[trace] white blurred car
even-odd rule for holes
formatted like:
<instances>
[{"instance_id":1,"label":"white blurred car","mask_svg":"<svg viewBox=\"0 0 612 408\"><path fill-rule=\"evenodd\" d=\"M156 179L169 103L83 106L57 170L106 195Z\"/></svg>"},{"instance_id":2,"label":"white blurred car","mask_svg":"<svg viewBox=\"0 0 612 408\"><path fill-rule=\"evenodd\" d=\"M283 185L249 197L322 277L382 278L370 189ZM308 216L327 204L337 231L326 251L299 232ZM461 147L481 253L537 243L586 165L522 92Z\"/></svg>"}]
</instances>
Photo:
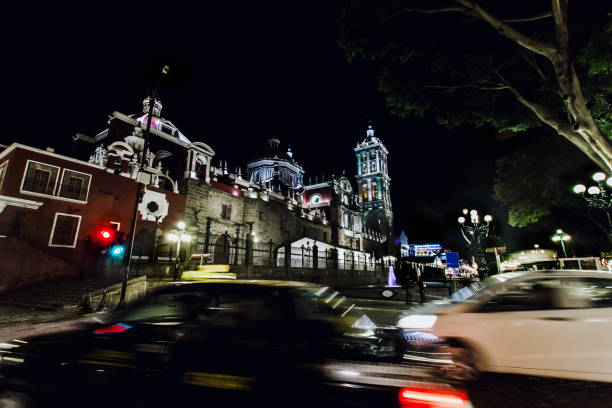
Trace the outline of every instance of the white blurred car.
<instances>
[{"instance_id":1,"label":"white blurred car","mask_svg":"<svg viewBox=\"0 0 612 408\"><path fill-rule=\"evenodd\" d=\"M407 330L425 331L437 336L447 347L453 364L448 364L443 371L450 377L465 379L475 378L479 372L496 372L612 382L612 273L599 271L583 271L543 271L500 274L459 290L450 302L425 305L420 311L401 317L397 325Z\"/></svg>"}]
</instances>

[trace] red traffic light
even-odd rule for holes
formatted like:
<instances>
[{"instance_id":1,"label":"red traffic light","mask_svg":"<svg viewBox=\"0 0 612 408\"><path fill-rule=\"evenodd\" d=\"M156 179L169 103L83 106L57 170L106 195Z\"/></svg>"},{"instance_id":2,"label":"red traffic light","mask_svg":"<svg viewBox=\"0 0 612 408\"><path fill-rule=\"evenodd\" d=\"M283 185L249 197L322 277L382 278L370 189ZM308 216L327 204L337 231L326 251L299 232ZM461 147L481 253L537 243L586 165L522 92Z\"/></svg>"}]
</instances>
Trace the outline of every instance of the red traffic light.
<instances>
[{"instance_id":1,"label":"red traffic light","mask_svg":"<svg viewBox=\"0 0 612 408\"><path fill-rule=\"evenodd\" d=\"M102 228L98 230L97 235L99 241L103 244L109 244L114 240L115 236L115 232L113 229L109 228Z\"/></svg>"}]
</instances>

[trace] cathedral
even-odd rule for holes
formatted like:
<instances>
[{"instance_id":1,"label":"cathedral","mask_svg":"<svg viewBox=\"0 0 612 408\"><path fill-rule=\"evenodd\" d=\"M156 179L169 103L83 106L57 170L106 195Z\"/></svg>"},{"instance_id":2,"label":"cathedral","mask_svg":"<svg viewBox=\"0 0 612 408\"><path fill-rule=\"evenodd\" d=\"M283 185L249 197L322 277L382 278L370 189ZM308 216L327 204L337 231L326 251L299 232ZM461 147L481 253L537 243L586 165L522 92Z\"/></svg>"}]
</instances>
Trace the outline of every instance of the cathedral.
<instances>
[{"instance_id":1,"label":"cathedral","mask_svg":"<svg viewBox=\"0 0 612 408\"><path fill-rule=\"evenodd\" d=\"M31 261L46 256L45 271L27 277L17 274L0 282L0 290L63 275L74 275L90 269L102 253L93 239L101 227L116 229L118 236L128 237L132 230L132 208L138 208L131 263L143 264L141 273L167 272L170 265L197 259L249 269L260 267L262 271L288 271L292 269L326 270L347 271L346 278L353 279L353 272L373 273L382 267L382 260L392 255L393 218L388 167L388 151L370 123L362 140L354 148L356 167L337 176L311 179L297 160L298 154L275 137L262 144L263 153L253 156L248 163L231 171L206 141L193 141L162 115L162 102L146 98L140 114L111 113L106 129L93 136L78 133L73 137L76 157L59 155L51 147L45 150L14 143L0 151L0 233L8 261L18 270L37 271ZM184 225L190 243L174 246L167 238L178 224ZM151 125L147 143L144 136L149 121Z\"/></svg>"},{"instance_id":2,"label":"cathedral","mask_svg":"<svg viewBox=\"0 0 612 408\"><path fill-rule=\"evenodd\" d=\"M356 158L354 178L341 175L305 183L305 171L290 148L284 147L279 139L273 138L267 141L264 151L247 163L245 172L239 167L230 172L226 162L214 160L215 151L205 142L192 142L169 121L163 118L161 102L156 101L153 113L147 167L139 172L140 181L186 196L185 221L195 232L193 253L211 253L216 264L242 260L239 243L232 252L233 244L242 242L246 250L249 240L253 240L252 246L272 245L276 265L280 266L283 253L307 245L334 251L342 262L348 254L363 264L391 254L391 241L393 220L388 169L388 150L369 125L361 142L354 147ZM125 115L115 112L109 123L109 128L92 138L79 137L91 143L95 153L90 160L96 162L105 161L104 165L121 174L134 175L143 143L142 132L150 106L147 98L143 104L143 113L139 115Z\"/></svg>"}]
</instances>

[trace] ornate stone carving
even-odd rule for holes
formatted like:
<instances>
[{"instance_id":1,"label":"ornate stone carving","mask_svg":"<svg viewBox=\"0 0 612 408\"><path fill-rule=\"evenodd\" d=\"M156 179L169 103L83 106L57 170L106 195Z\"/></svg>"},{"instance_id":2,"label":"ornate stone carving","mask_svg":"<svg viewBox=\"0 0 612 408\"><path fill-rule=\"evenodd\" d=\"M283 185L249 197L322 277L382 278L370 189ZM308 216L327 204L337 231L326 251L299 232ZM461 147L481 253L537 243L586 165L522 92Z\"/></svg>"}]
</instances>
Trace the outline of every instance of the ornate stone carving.
<instances>
[{"instance_id":1,"label":"ornate stone carving","mask_svg":"<svg viewBox=\"0 0 612 408\"><path fill-rule=\"evenodd\" d=\"M169 204L164 193L162 193L150 190L146 190L142 198L142 202L140 203L138 208L143 220L150 221L161 222L168 214Z\"/></svg>"}]
</instances>

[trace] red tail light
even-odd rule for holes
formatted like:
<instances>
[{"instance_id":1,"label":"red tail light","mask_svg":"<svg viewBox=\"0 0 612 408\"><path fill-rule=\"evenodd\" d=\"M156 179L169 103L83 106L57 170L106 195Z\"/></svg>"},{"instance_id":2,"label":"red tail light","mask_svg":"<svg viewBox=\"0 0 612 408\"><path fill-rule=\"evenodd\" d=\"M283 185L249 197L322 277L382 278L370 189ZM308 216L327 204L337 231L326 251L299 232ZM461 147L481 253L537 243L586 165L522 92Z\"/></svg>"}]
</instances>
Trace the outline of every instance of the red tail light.
<instances>
[{"instance_id":1,"label":"red tail light","mask_svg":"<svg viewBox=\"0 0 612 408\"><path fill-rule=\"evenodd\" d=\"M399 397L399 406L402 408L464 408L471 407L468 403L468 399L467 394L463 391L452 389L442 389L419 387L408 387L400 390Z\"/></svg>"},{"instance_id":2,"label":"red tail light","mask_svg":"<svg viewBox=\"0 0 612 408\"><path fill-rule=\"evenodd\" d=\"M120 333L125 331L131 328L132 326L122 323L117 323L119 324L114 324L112 325L99 328L94 331L95 334L105 334Z\"/></svg>"}]
</instances>

